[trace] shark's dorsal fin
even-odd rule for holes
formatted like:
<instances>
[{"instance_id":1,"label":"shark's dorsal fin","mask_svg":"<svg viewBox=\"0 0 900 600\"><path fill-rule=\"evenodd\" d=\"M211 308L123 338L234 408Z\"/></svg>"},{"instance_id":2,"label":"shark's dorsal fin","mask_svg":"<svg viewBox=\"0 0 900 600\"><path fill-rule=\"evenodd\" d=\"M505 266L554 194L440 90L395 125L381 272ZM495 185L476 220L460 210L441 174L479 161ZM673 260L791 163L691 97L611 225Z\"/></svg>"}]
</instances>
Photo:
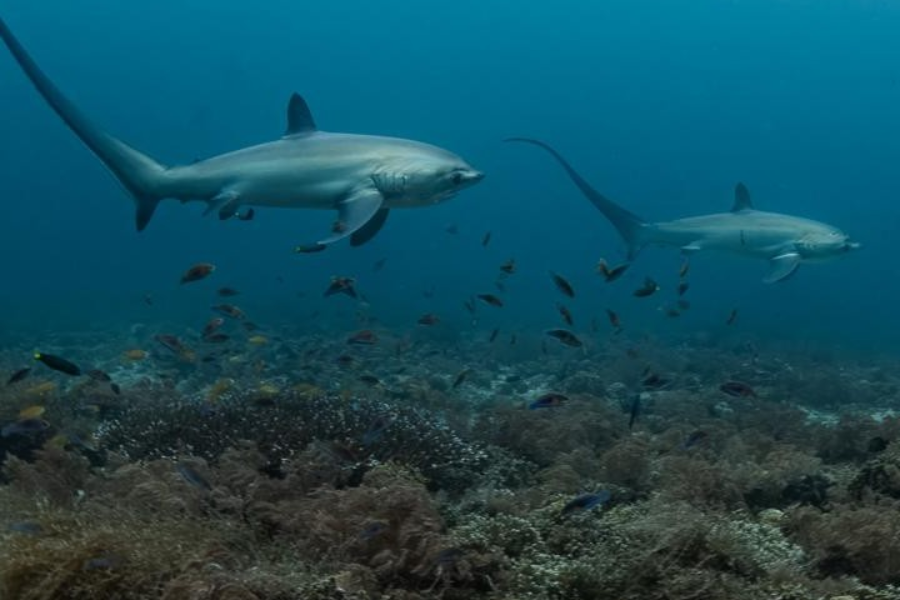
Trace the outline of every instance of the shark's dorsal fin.
<instances>
[{"instance_id":1,"label":"shark's dorsal fin","mask_svg":"<svg viewBox=\"0 0 900 600\"><path fill-rule=\"evenodd\" d=\"M290 136L307 134L315 132L317 129L316 125L308 105L301 95L297 93L293 93L289 101L287 112L287 129L285 135Z\"/></svg>"},{"instance_id":2,"label":"shark's dorsal fin","mask_svg":"<svg viewBox=\"0 0 900 600\"><path fill-rule=\"evenodd\" d=\"M751 199L749 191L745 184L739 182L735 188L735 197L734 204L730 212L739 212L745 210L750 210L754 209Z\"/></svg>"}]
</instances>

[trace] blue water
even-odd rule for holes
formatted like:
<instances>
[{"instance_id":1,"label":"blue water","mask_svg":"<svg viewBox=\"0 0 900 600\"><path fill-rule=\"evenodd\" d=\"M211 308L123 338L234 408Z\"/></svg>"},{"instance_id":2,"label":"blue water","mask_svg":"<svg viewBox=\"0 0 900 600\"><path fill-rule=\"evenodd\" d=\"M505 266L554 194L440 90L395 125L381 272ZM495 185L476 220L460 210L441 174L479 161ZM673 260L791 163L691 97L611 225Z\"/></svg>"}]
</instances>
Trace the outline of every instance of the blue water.
<instances>
[{"instance_id":1,"label":"blue water","mask_svg":"<svg viewBox=\"0 0 900 600\"><path fill-rule=\"evenodd\" d=\"M331 275L355 275L375 314L388 326L411 327L419 313L437 311L451 330L472 327L461 303L473 293L492 292L498 265L510 257L519 263L502 310L481 308L479 328L536 331L559 323L549 269L568 276L579 293L572 305L581 331L608 306L619 311L631 331L657 335L722 334L729 310L740 308L739 333L760 339L836 344L857 349L890 348L899 335L897 254L900 192L900 6L893 2L845 0L479 2L246 2L164 0L148 3L50 1L7 5L2 16L55 82L98 124L166 164L182 163L275 138L283 132L285 103L292 90L303 93L324 130L410 137L449 148L488 174L486 180L443 206L396 212L375 242L357 249L342 245L316 255L294 255L293 245L318 238L334 219L328 212L261 210L252 223L200 217L204 205L164 202L146 232L134 232L132 202L101 166L43 103L5 51L0 53L0 253L4 278L0 293L0 333L36 337L53 330L108 329L139 322L174 328L203 324L214 288L225 284L242 290L241 306L259 323L342 332L354 328L352 301L320 297ZM735 181L746 181L758 207L834 223L865 245L865 250L834 263L805 266L787 283L766 287L761 262L699 254L691 264L691 310L678 320L665 319L657 308L671 299L681 259L674 249L647 250L622 281L607 286L593 273L597 259L620 260L624 249L615 232L546 155L531 147L501 143L509 135L537 136L554 144L600 190L651 221L728 209ZM210 281L179 287L180 272L197 261L213 261L219 269ZM663 295L642 301L630 295L647 274L664 285ZM372 273L372 263L387 257L383 272ZM486 230L494 237L486 249L479 243ZM144 293L153 293L154 306L143 304ZM458 236L444 232L456 223Z\"/></svg>"}]
</instances>

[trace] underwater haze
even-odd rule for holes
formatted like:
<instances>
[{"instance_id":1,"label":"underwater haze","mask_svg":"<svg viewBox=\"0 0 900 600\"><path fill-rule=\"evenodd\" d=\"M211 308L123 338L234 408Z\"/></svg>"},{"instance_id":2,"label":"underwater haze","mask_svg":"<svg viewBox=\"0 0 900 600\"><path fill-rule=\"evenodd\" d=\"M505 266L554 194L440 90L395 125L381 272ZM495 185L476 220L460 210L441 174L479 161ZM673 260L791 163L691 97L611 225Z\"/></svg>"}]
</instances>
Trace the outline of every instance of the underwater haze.
<instances>
[{"instance_id":1,"label":"underwater haze","mask_svg":"<svg viewBox=\"0 0 900 600\"><path fill-rule=\"evenodd\" d=\"M522 267L503 316L508 326L537 327L554 317L547 270L564 273L580 288L579 310L616 306L649 332L715 330L732 306L740 307L745 327L764 336L866 346L890 344L899 333L892 300L898 290L895 243L900 86L898 29L900 9L889 2L818 2L568 2L563 7L538 3L269 3L264 7L195 1L129 5L103 1L12 3L3 16L47 73L97 124L166 164L180 164L274 138L283 133L287 98L295 89L304 95L324 130L409 137L452 149L488 175L482 184L435 208L395 213L379 238L362 248L336 247L312 256L292 255L293 246L327 229L331 216L323 211L262 210L251 224L200 217L202 205L164 202L147 231L134 232L132 202L94 158L45 106L9 58L0 60L4 114L0 132L5 212L0 231L7 285L3 286L3 331L89 326L154 318L139 299L152 291L168 319L191 315L195 292L177 288L177 275L187 263L213 261L234 285L254 290L253 301L276 320L297 323L321 305L319 287L332 274L357 275L383 320L396 323L425 308L461 314L461 298L482 291L498 263L513 256ZM564 153L595 187L646 219L657 220L728 210L735 182L747 183L758 208L814 218L839 226L865 247L839 262L802 268L794 279L778 286L762 286L763 263L699 255L692 261L692 311L677 323L658 318L657 306L633 306L628 285L609 289L592 274L597 259L620 260L624 249L616 233L545 155L500 141L514 135L543 138ZM634 284L650 274L671 290L680 259L674 249L646 250L628 275ZM372 261L389 258L378 278L369 273ZM433 286L436 298L425 303L420 292ZM478 243L487 230L494 236L488 249ZM460 230L456 238L443 232L452 223Z\"/></svg>"},{"instance_id":2,"label":"underwater haze","mask_svg":"<svg viewBox=\"0 0 900 600\"><path fill-rule=\"evenodd\" d=\"M0 8L0 339L0 600L760 600L900 600L900 326L896 301L900 292L900 3L893 0L456 0L452 1L10 0ZM157 170L81 121L44 86L23 51L95 126L173 170ZM136 204L124 187L153 202L162 190L201 201L162 200L145 230L136 231ZM328 210L266 207L266 202L308 203L326 196ZM416 141L437 146L320 135L318 130ZM796 232L801 218L827 224L823 238ZM267 147L221 159L210 158L271 141ZM307 149L309 162L276 160ZM396 211L401 201L429 204Z\"/></svg>"}]
</instances>

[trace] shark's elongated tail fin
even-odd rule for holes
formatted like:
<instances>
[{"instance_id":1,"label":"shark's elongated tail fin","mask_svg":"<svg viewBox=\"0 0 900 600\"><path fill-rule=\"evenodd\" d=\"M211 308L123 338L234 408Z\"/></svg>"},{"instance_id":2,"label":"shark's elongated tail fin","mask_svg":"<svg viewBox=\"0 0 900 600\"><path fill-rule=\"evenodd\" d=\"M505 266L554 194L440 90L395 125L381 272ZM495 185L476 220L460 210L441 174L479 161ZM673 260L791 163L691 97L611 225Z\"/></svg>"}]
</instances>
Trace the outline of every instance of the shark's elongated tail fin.
<instances>
[{"instance_id":1,"label":"shark's elongated tail fin","mask_svg":"<svg viewBox=\"0 0 900 600\"><path fill-rule=\"evenodd\" d=\"M644 244L643 233L647 227L647 223L642 219L596 191L569 163L564 157L548 144L539 140L530 138L514 137L503 141L528 143L541 147L552 155L562 166L569 176L579 189L603 214L613 225L627 244L629 260L633 259Z\"/></svg>"},{"instance_id":2,"label":"shark's elongated tail fin","mask_svg":"<svg viewBox=\"0 0 900 600\"><path fill-rule=\"evenodd\" d=\"M136 224L139 231L144 229L150 220L160 200L164 197L163 186L165 168L154 160L100 129L90 122L60 91L38 66L1 18L0 20L0 36L24 72L37 90L49 105L100 160L133 197L136 204Z\"/></svg>"}]
</instances>

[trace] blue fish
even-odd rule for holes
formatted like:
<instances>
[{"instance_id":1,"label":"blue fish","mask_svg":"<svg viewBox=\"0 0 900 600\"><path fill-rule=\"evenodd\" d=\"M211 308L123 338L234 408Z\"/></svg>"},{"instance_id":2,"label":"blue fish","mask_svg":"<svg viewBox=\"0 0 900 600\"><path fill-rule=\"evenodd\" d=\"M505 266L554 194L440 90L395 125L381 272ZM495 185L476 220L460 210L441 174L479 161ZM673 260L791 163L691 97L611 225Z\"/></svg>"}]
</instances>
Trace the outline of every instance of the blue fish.
<instances>
[{"instance_id":1,"label":"blue fish","mask_svg":"<svg viewBox=\"0 0 900 600\"><path fill-rule=\"evenodd\" d=\"M541 396L528 404L528 410L534 410L544 408L550 408L562 406L566 402L568 401L568 397L562 394L551 392Z\"/></svg>"},{"instance_id":2,"label":"blue fish","mask_svg":"<svg viewBox=\"0 0 900 600\"><path fill-rule=\"evenodd\" d=\"M706 433L700 430L698 430L691 433L684 441L682 445L683 449L689 449L697 445L703 441L707 437Z\"/></svg>"},{"instance_id":3,"label":"blue fish","mask_svg":"<svg viewBox=\"0 0 900 600\"><path fill-rule=\"evenodd\" d=\"M39 523L31 521L24 521L9 524L7 527L7 531L15 533L19 533L25 535L38 535L43 532L43 528Z\"/></svg>"},{"instance_id":4,"label":"blue fish","mask_svg":"<svg viewBox=\"0 0 900 600\"><path fill-rule=\"evenodd\" d=\"M204 478L194 469L188 465L182 462L176 463L176 469L185 481L193 486L207 490L211 490L212 487L208 481Z\"/></svg>"},{"instance_id":5,"label":"blue fish","mask_svg":"<svg viewBox=\"0 0 900 600\"><path fill-rule=\"evenodd\" d=\"M585 512L602 505L608 502L611 498L611 493L606 489L596 493L588 493L580 495L568 502L562 509L561 514L566 515L575 512Z\"/></svg>"},{"instance_id":6,"label":"blue fish","mask_svg":"<svg viewBox=\"0 0 900 600\"><path fill-rule=\"evenodd\" d=\"M47 430L51 426L47 421L40 419L33 418L18 421L7 425L0 429L0 437L6 438L17 435L21 435L25 436L38 434Z\"/></svg>"}]
</instances>

